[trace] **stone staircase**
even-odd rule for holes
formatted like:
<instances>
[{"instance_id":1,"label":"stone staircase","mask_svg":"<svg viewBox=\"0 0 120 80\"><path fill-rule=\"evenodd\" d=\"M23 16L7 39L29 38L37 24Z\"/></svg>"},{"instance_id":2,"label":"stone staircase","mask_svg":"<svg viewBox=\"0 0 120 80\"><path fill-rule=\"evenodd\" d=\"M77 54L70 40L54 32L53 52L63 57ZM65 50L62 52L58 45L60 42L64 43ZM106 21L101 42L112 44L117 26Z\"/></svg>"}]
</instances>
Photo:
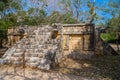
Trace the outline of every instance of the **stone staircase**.
<instances>
[{"instance_id":1,"label":"stone staircase","mask_svg":"<svg viewBox=\"0 0 120 80\"><path fill-rule=\"evenodd\" d=\"M27 30L26 34L27 34L26 38L24 38L17 42L13 47L9 48L3 56L1 60L0 58L0 63L3 64L9 64L20 65L33 67L41 69L49 70L51 68L51 64L54 63L56 63L57 59L56 52L58 52L59 48L58 50L58 45L60 42L60 41L55 39L51 39L52 29L52 27L47 26L45 27L40 27L36 29L31 29Z\"/></svg>"}]
</instances>

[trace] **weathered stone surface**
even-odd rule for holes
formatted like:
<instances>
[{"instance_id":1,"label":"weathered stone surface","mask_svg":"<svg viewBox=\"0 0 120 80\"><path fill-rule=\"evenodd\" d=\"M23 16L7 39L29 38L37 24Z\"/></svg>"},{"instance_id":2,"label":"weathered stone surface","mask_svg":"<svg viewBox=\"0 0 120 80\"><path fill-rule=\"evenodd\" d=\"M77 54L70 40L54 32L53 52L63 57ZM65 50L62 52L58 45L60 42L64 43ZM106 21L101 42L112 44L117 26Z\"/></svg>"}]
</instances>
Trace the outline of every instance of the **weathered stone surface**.
<instances>
[{"instance_id":1,"label":"weathered stone surface","mask_svg":"<svg viewBox=\"0 0 120 80\"><path fill-rule=\"evenodd\" d=\"M30 63L28 62L24 65L32 67L36 67L40 64L36 63Z\"/></svg>"},{"instance_id":2,"label":"weathered stone surface","mask_svg":"<svg viewBox=\"0 0 120 80\"><path fill-rule=\"evenodd\" d=\"M17 61L21 61L22 57L11 57L11 60Z\"/></svg>"},{"instance_id":3,"label":"weathered stone surface","mask_svg":"<svg viewBox=\"0 0 120 80\"><path fill-rule=\"evenodd\" d=\"M15 57L21 57L22 55L22 51L21 53L16 53L12 55Z\"/></svg>"},{"instance_id":4,"label":"weathered stone surface","mask_svg":"<svg viewBox=\"0 0 120 80\"><path fill-rule=\"evenodd\" d=\"M42 58L38 67L38 68L46 70L50 70L50 67L51 61L47 59Z\"/></svg>"},{"instance_id":5,"label":"weathered stone surface","mask_svg":"<svg viewBox=\"0 0 120 80\"><path fill-rule=\"evenodd\" d=\"M21 65L21 61L17 61L17 60L12 63L15 65Z\"/></svg>"},{"instance_id":6,"label":"weathered stone surface","mask_svg":"<svg viewBox=\"0 0 120 80\"><path fill-rule=\"evenodd\" d=\"M15 49L16 54L17 52L21 52L23 50L21 49Z\"/></svg>"},{"instance_id":7,"label":"weathered stone surface","mask_svg":"<svg viewBox=\"0 0 120 80\"><path fill-rule=\"evenodd\" d=\"M26 62L30 61L30 57L25 56L25 62Z\"/></svg>"},{"instance_id":8,"label":"weathered stone surface","mask_svg":"<svg viewBox=\"0 0 120 80\"><path fill-rule=\"evenodd\" d=\"M46 26L44 27L40 27L37 29L30 29L26 30L26 38L24 38L19 41L14 45L16 46L14 46L7 51L3 57L6 61L6 62L12 64L19 65L24 62L21 61L25 61L25 65L33 67L37 67L41 69L48 70L50 69L51 62L55 60L55 54L57 50L55 49L59 49L57 47L58 41L54 39L55 40L51 39L51 35L52 27ZM2 62L2 59L0 63L5 63L4 59ZM23 54L24 52L24 56Z\"/></svg>"},{"instance_id":9,"label":"weathered stone surface","mask_svg":"<svg viewBox=\"0 0 120 80\"><path fill-rule=\"evenodd\" d=\"M34 57L38 57L38 53L32 53L31 56Z\"/></svg>"},{"instance_id":10,"label":"weathered stone surface","mask_svg":"<svg viewBox=\"0 0 120 80\"><path fill-rule=\"evenodd\" d=\"M6 64L7 62L8 61L4 59L0 59L0 64Z\"/></svg>"},{"instance_id":11,"label":"weathered stone surface","mask_svg":"<svg viewBox=\"0 0 120 80\"><path fill-rule=\"evenodd\" d=\"M36 63L34 62L40 61L40 58L38 57L32 57L30 58L30 62Z\"/></svg>"},{"instance_id":12,"label":"weathered stone surface","mask_svg":"<svg viewBox=\"0 0 120 80\"><path fill-rule=\"evenodd\" d=\"M27 57L31 57L31 53L26 52L25 55Z\"/></svg>"}]
</instances>

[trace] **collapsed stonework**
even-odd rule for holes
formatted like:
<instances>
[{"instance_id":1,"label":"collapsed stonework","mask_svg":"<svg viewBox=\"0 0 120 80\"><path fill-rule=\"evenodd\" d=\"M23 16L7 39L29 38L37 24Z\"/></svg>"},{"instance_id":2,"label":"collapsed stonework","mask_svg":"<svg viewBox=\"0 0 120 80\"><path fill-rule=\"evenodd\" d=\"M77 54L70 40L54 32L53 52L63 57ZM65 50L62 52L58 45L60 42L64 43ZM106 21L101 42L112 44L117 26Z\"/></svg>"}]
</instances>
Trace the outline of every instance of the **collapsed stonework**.
<instances>
[{"instance_id":1,"label":"collapsed stonework","mask_svg":"<svg viewBox=\"0 0 120 80\"><path fill-rule=\"evenodd\" d=\"M47 25L42 27L30 27L25 29L24 38L20 40L10 48L9 48L0 60L0 64L10 64L28 66L35 67L41 69L47 70L51 69L51 65L54 64L58 64L62 58L68 58L81 59L90 58L94 53L94 49L93 51L94 45L94 40L93 42L94 32L93 25L85 24L69 24L65 25L59 24L54 24L52 27Z\"/></svg>"}]
</instances>

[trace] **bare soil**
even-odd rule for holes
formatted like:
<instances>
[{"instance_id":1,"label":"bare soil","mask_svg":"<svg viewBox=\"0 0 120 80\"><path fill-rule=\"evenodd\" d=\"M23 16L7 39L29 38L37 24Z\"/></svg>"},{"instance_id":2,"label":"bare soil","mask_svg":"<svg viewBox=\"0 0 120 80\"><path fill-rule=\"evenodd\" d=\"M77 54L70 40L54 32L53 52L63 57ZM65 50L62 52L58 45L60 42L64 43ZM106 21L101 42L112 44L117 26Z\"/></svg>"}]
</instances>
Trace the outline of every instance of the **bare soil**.
<instances>
[{"instance_id":1,"label":"bare soil","mask_svg":"<svg viewBox=\"0 0 120 80\"><path fill-rule=\"evenodd\" d=\"M83 77L70 74L63 74L59 72L53 71L43 71L38 69L28 68L30 67L24 68L15 66L7 65L0 65L0 80L92 80L89 78L85 78Z\"/></svg>"},{"instance_id":2,"label":"bare soil","mask_svg":"<svg viewBox=\"0 0 120 80\"><path fill-rule=\"evenodd\" d=\"M112 56L95 56L90 60L75 60L69 59L62 62L61 62L59 71L63 73L70 74L79 75L77 76L85 77L89 77L90 79L101 80L120 80L120 55L114 56L110 55Z\"/></svg>"},{"instance_id":3,"label":"bare soil","mask_svg":"<svg viewBox=\"0 0 120 80\"><path fill-rule=\"evenodd\" d=\"M22 68L21 66L5 65L0 65L0 80L120 80L120 55L114 56L102 56L104 55L98 56L99 55L95 56L90 60L79 60L67 59L63 59L59 65L59 67L54 67L52 70L48 71L44 71L39 69L29 68L30 67ZM4 52L2 53L1 54L3 55L6 49L4 48L5 49L0 49L0 52Z\"/></svg>"},{"instance_id":4,"label":"bare soil","mask_svg":"<svg viewBox=\"0 0 120 80\"><path fill-rule=\"evenodd\" d=\"M44 71L39 69L29 68L30 67L22 68L21 66L5 65L0 65L0 80L120 80L120 76L119 78L120 72L120 55L116 56L96 56L94 57L90 60L83 60L63 59L59 66L60 67L55 67L49 71Z\"/></svg>"}]
</instances>

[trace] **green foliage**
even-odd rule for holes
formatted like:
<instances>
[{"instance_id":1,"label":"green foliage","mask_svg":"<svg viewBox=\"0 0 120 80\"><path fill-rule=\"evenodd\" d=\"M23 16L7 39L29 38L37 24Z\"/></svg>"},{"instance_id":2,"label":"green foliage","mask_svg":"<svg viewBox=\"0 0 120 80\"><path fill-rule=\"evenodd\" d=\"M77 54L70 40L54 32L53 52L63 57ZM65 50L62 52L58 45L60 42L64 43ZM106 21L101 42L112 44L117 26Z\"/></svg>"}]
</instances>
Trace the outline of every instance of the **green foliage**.
<instances>
[{"instance_id":1,"label":"green foliage","mask_svg":"<svg viewBox=\"0 0 120 80\"><path fill-rule=\"evenodd\" d=\"M111 41L116 39L116 37L114 33L101 33L100 37L105 41L108 41L106 42Z\"/></svg>"},{"instance_id":2,"label":"green foliage","mask_svg":"<svg viewBox=\"0 0 120 80\"><path fill-rule=\"evenodd\" d=\"M72 17L74 16L69 12L68 12L64 14L62 14L56 11L54 11L51 15L46 18L48 21L46 21L50 24L55 23L64 23L62 24L67 23L76 23L78 21Z\"/></svg>"},{"instance_id":3,"label":"green foliage","mask_svg":"<svg viewBox=\"0 0 120 80\"><path fill-rule=\"evenodd\" d=\"M120 32L120 16L116 17L113 18L108 20L107 25L108 26L110 27L110 31L116 32L116 31Z\"/></svg>"}]
</instances>

